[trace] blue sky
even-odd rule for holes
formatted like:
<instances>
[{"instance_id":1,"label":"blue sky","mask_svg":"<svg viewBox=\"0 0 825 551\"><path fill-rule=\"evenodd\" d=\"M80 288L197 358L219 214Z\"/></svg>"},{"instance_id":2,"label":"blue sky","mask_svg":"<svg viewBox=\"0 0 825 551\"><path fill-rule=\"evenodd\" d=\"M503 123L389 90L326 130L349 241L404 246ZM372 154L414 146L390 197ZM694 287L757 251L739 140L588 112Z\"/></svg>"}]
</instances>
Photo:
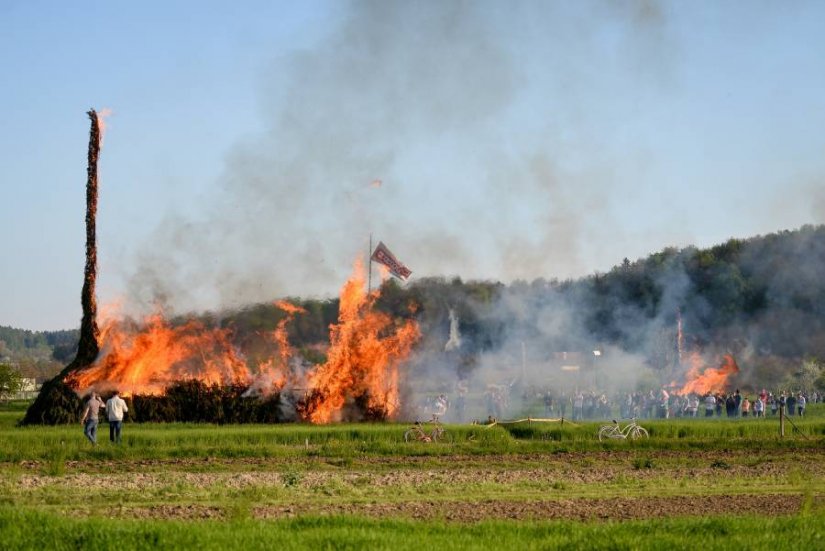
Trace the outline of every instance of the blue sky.
<instances>
[{"instance_id":1,"label":"blue sky","mask_svg":"<svg viewBox=\"0 0 825 551\"><path fill-rule=\"evenodd\" d=\"M240 6L216 2L18 2L0 1L0 101L0 178L4 269L0 273L0 324L33 329L69 328L79 326L84 243L85 159L89 107L112 109L100 164L100 301L123 300L128 312L145 312L159 306L175 312L231 307L288 295L333 296L373 232L413 269L415 277L438 275L500 280L579 277L669 246L708 244L825 221L825 151L825 4L818 2L244 2Z\"/></svg>"}]
</instances>

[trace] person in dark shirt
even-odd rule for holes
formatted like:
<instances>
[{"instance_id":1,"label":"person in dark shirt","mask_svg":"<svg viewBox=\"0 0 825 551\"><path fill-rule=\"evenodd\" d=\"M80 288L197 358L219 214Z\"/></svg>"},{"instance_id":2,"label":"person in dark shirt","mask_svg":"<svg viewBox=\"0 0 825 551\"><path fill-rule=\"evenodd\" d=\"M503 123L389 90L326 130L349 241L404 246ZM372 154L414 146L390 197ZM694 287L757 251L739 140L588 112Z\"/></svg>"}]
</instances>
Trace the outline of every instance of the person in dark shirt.
<instances>
[{"instance_id":1,"label":"person in dark shirt","mask_svg":"<svg viewBox=\"0 0 825 551\"><path fill-rule=\"evenodd\" d=\"M787 397L786 402L787 408L786 413L791 416L795 415L796 399L793 393L789 393Z\"/></svg>"},{"instance_id":2,"label":"person in dark shirt","mask_svg":"<svg viewBox=\"0 0 825 551\"><path fill-rule=\"evenodd\" d=\"M735 405L734 410L734 417L741 417L741 411L742 397L740 393L739 389L736 389L733 397Z\"/></svg>"}]
</instances>

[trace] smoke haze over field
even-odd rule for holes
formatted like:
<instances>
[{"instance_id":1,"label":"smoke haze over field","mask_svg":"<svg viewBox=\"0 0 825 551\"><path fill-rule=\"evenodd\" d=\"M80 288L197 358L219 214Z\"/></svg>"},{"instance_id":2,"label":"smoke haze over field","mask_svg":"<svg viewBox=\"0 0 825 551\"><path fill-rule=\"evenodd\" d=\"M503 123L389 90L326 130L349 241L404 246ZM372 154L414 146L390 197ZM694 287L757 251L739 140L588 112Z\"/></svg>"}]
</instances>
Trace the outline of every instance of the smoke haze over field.
<instances>
[{"instance_id":1,"label":"smoke haze over field","mask_svg":"<svg viewBox=\"0 0 825 551\"><path fill-rule=\"evenodd\" d=\"M8 68L20 76L3 99L22 107L4 125L15 137L2 150L9 181L27 181L36 198L21 196L7 219L24 240L12 242L7 254L22 261L30 276L4 275L4 322L31 327L65 326L76 318L80 257L63 251L83 251L76 227L82 213L69 184L82 176L82 154L57 148L49 140L83 144L81 115L92 101L115 108L101 160L100 246L102 302L122 297L126 313L142 313L161 305L171 313L230 307L287 296L334 296L372 233L414 271L413 277L440 275L505 281L580 277L672 245L705 245L822 220L823 139L818 131L825 123L821 22L823 7L811 3L793 6L596 0L585 2L325 2L252 5L245 12L169 7L157 21L152 6L119 11L101 7L80 28L95 28L91 36L77 37L69 8L56 9L51 21L22 4L7 13ZM86 79L79 61L100 54L100 71ZM53 89L58 82L58 100L31 91ZM51 227L30 208L49 213ZM32 251L61 251L34 257ZM126 74L107 67L131 67Z\"/></svg>"},{"instance_id":2,"label":"smoke haze over field","mask_svg":"<svg viewBox=\"0 0 825 551\"><path fill-rule=\"evenodd\" d=\"M515 9L491 2L417 3L356 2L331 31L314 46L277 60L265 76L262 109L266 133L231 148L217 195L207 196L203 220L167 219L142 253L126 299L142 306L160 302L177 310L238 305L282 295L332 295L345 277L354 256L364 253L370 231L384 240L420 275L455 274L466 278L529 279L541 276L568 278L610 266L622 252L646 252L630 245L633 230L615 218L624 201L646 191L631 189L612 174L628 162L619 153L629 153L631 163L641 162L641 150L617 151L612 142L633 138L615 124L617 118L644 114L640 105L648 98L669 98L679 63L665 8L655 2L591 3L575 9L523 3ZM621 74L634 74L634 94L620 98L604 96Z\"/></svg>"}]
</instances>

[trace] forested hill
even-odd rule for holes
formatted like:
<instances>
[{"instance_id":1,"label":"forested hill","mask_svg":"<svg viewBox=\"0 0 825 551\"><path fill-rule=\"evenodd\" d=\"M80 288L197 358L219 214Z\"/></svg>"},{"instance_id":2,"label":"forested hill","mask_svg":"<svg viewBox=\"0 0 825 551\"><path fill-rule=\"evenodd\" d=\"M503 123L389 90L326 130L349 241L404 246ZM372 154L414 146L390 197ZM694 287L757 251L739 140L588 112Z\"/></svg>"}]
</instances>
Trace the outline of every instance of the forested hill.
<instances>
[{"instance_id":1,"label":"forested hill","mask_svg":"<svg viewBox=\"0 0 825 551\"><path fill-rule=\"evenodd\" d=\"M418 351L433 362L432 353L443 352L450 330L450 309L459 317L462 364L470 370L480 356L499 353L517 359L525 348L530 360L539 362L562 351L584 351L609 347L641 357L651 368L666 369L678 360L678 329L681 324L683 352L732 353L758 377L779 369L786 371L806 358L825 358L825 226L806 226L799 229L744 239L734 239L710 248L669 248L635 261L626 260L608 272L568 281L545 279L507 284L487 281L464 282L457 278L419 278L404 286L393 280L383 284L379 307L397 317L415 317L420 321L424 337ZM308 313L297 318L290 337L299 347L324 339L337 311L337 301L299 301ZM273 306L261 305L233 314L226 319L241 334L273 327L280 315Z\"/></svg>"},{"instance_id":2,"label":"forested hill","mask_svg":"<svg viewBox=\"0 0 825 551\"><path fill-rule=\"evenodd\" d=\"M0 362L11 363L18 367L25 376L43 379L51 377L73 358L76 352L79 335L79 330L44 331L40 332L14 328L6 326L0 326Z\"/></svg>"},{"instance_id":3,"label":"forested hill","mask_svg":"<svg viewBox=\"0 0 825 551\"><path fill-rule=\"evenodd\" d=\"M633 324L626 330L629 318L661 316L665 319L673 317L676 310L681 312L685 334L700 344L713 345L735 351L747 348L753 354L795 358L811 356L825 359L825 226L805 226L800 229L745 239L733 239L709 249L668 249L633 263L626 261L606 274L594 276L569 286L588 296L586 322L593 332L606 340L633 347Z\"/></svg>"},{"instance_id":4,"label":"forested hill","mask_svg":"<svg viewBox=\"0 0 825 551\"><path fill-rule=\"evenodd\" d=\"M639 356L651 367L664 369L675 361L678 326L682 327L684 348L735 353L738 361L749 363L753 369L764 371L796 365L804 358L825 358L825 226L805 226L799 229L744 239L734 239L710 248L669 248L635 261L627 260L606 273L568 281L545 279L507 284L489 281L464 282L459 278L421 278L402 286L394 280L384 283L378 307L397 318L417 318L424 336L418 347L419 356L431 360L443 352L450 333L450 310L457 316L462 345L458 350L460 369L472 369L483 355L502 353L514 357L526 348L531 360L540 361L562 351L579 351L610 347ZM28 358L29 364L68 363L74 355L78 331L36 332L0 327L0 357ZM270 303L202 317L205 322L231 328L238 347L251 358L272 352L256 337L274 329L284 314ZM338 300L292 300L307 311L295 318L290 326L290 340L309 360L320 361L324 347L313 346L328 339L329 325L337 318Z\"/></svg>"}]
</instances>

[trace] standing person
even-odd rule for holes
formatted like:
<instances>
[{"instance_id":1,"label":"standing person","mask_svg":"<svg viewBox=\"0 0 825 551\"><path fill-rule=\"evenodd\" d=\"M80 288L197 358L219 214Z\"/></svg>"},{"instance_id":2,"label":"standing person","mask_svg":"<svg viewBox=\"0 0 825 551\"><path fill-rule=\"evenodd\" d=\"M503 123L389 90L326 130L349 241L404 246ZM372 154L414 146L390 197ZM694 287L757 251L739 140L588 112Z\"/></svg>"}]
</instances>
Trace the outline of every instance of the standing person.
<instances>
[{"instance_id":1,"label":"standing person","mask_svg":"<svg viewBox=\"0 0 825 551\"><path fill-rule=\"evenodd\" d=\"M801 418L804 415L807 402L805 395L801 391L797 398L797 404L798 414Z\"/></svg>"},{"instance_id":2,"label":"standing person","mask_svg":"<svg viewBox=\"0 0 825 551\"><path fill-rule=\"evenodd\" d=\"M699 400L697 394L690 394L687 400L686 407L686 412L689 417L696 418L699 405Z\"/></svg>"},{"instance_id":3,"label":"standing person","mask_svg":"<svg viewBox=\"0 0 825 551\"><path fill-rule=\"evenodd\" d=\"M763 400L761 395L758 395L753 403L753 411L755 417L764 417L765 404Z\"/></svg>"},{"instance_id":4,"label":"standing person","mask_svg":"<svg viewBox=\"0 0 825 551\"><path fill-rule=\"evenodd\" d=\"M582 420L583 416L583 411L584 397L582 393L578 392L575 396L573 403L573 420Z\"/></svg>"},{"instance_id":5,"label":"standing person","mask_svg":"<svg viewBox=\"0 0 825 551\"><path fill-rule=\"evenodd\" d=\"M104 403L96 392L92 391L89 399L86 403L81 420L81 424L84 425L84 434L89 440L93 446L96 446L97 429L99 421L99 410L105 407Z\"/></svg>"},{"instance_id":6,"label":"standing person","mask_svg":"<svg viewBox=\"0 0 825 551\"><path fill-rule=\"evenodd\" d=\"M786 410L787 415L791 416L795 415L796 411L796 398L792 391L787 396L786 400L787 412Z\"/></svg>"},{"instance_id":7,"label":"standing person","mask_svg":"<svg viewBox=\"0 0 825 551\"><path fill-rule=\"evenodd\" d=\"M728 418L733 417L735 414L737 405L733 395L729 394L725 400L725 406L726 414Z\"/></svg>"},{"instance_id":8,"label":"standing person","mask_svg":"<svg viewBox=\"0 0 825 551\"><path fill-rule=\"evenodd\" d=\"M449 400L445 394L439 394L435 401L434 406L433 414L439 417L444 416L449 408Z\"/></svg>"},{"instance_id":9,"label":"standing person","mask_svg":"<svg viewBox=\"0 0 825 551\"><path fill-rule=\"evenodd\" d=\"M712 417L717 404L715 396L709 391L705 399L706 417Z\"/></svg>"},{"instance_id":10,"label":"standing person","mask_svg":"<svg viewBox=\"0 0 825 551\"><path fill-rule=\"evenodd\" d=\"M553 400L551 392L547 390L544 395L545 416L553 415Z\"/></svg>"},{"instance_id":11,"label":"standing person","mask_svg":"<svg viewBox=\"0 0 825 551\"><path fill-rule=\"evenodd\" d=\"M106 403L106 410L108 418L110 430L110 441L114 443L121 443L122 424L124 413L128 412L128 408L125 401L119 397L119 391L115 390L112 397Z\"/></svg>"},{"instance_id":12,"label":"standing person","mask_svg":"<svg viewBox=\"0 0 825 551\"><path fill-rule=\"evenodd\" d=\"M751 403L747 397L748 396L744 396L741 403L741 413L742 417L748 417L750 413Z\"/></svg>"}]
</instances>

